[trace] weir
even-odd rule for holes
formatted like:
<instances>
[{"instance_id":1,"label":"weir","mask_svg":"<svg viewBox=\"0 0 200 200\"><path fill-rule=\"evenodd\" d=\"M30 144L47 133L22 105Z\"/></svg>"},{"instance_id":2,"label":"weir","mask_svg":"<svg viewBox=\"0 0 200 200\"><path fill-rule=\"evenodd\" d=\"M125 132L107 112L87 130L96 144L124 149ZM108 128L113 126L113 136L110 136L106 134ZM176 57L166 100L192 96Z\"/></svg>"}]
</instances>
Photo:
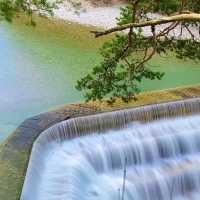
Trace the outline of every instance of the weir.
<instances>
[{"instance_id":1,"label":"weir","mask_svg":"<svg viewBox=\"0 0 200 200\"><path fill-rule=\"evenodd\" d=\"M34 143L20 200L112 200L187 200L191 199L200 200L200 98L194 98L188 100L141 107L133 109L129 109L89 116L71 119L57 124L43 132Z\"/></svg>"}]
</instances>

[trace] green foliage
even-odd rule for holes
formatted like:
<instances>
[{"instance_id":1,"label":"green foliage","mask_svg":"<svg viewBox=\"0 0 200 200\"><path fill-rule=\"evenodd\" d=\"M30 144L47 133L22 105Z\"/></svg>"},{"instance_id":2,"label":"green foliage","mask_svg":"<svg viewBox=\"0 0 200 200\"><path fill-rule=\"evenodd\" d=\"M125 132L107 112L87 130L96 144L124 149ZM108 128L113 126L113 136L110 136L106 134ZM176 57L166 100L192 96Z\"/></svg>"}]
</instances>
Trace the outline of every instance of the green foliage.
<instances>
[{"instance_id":1,"label":"green foliage","mask_svg":"<svg viewBox=\"0 0 200 200\"><path fill-rule=\"evenodd\" d=\"M190 10L192 10L194 12L199 12L200 10L200 0L189 0L188 3L187 9Z\"/></svg>"},{"instance_id":2,"label":"green foliage","mask_svg":"<svg viewBox=\"0 0 200 200\"><path fill-rule=\"evenodd\" d=\"M118 24L119 25L127 24L131 22L132 20L132 6L130 5L126 5L128 6L122 7L120 9L120 16L121 17L117 18Z\"/></svg>"},{"instance_id":3,"label":"green foliage","mask_svg":"<svg viewBox=\"0 0 200 200\"><path fill-rule=\"evenodd\" d=\"M151 70L144 65L141 65L138 69L138 65L142 59L137 50L144 48L149 48L151 45L151 41L146 42L141 34L143 32L139 31L132 35L132 48L125 52L126 47L128 39L128 35L117 35L109 42L105 43L100 52L104 60L98 65L94 67L92 73L87 75L79 81L76 88L79 90L84 90L85 94L86 100L100 100L104 98L104 97L108 97L110 102L114 101L116 97L121 97L124 101L128 102L131 98L135 98L134 94L140 93L139 84L144 79L151 79L149 80L159 79L159 80L163 77L164 73L160 72L155 72ZM126 61L123 59L126 57Z\"/></svg>"},{"instance_id":4,"label":"green foliage","mask_svg":"<svg viewBox=\"0 0 200 200\"><path fill-rule=\"evenodd\" d=\"M157 4L156 2L154 6L154 11L157 12L161 12L167 14L169 14L177 11L180 6L180 1L178 0L167 0L167 3L166 0L157 0Z\"/></svg>"},{"instance_id":5,"label":"green foliage","mask_svg":"<svg viewBox=\"0 0 200 200\"><path fill-rule=\"evenodd\" d=\"M36 13L40 15L53 15L53 9L56 8L57 4L61 2L57 1L56 1L52 3L51 3L47 0L33 0L29 1L25 0L18 0L12 1L14 0L0 0L0 18L1 20L12 21L13 17L19 12L23 12L30 16L31 24L34 25L35 25L35 23L33 19L33 14Z\"/></svg>"},{"instance_id":6,"label":"green foliage","mask_svg":"<svg viewBox=\"0 0 200 200\"><path fill-rule=\"evenodd\" d=\"M181 59L185 59L200 60L200 46L199 42L197 42L193 40L178 40L173 42L175 43L174 47L175 45L175 51L177 55L177 58Z\"/></svg>"},{"instance_id":7,"label":"green foliage","mask_svg":"<svg viewBox=\"0 0 200 200\"><path fill-rule=\"evenodd\" d=\"M11 21L14 14L15 9L14 8L11 1L7 0L3 0L1 1L0 2L0 19L5 19L7 21Z\"/></svg>"},{"instance_id":8,"label":"green foliage","mask_svg":"<svg viewBox=\"0 0 200 200\"><path fill-rule=\"evenodd\" d=\"M140 84L144 79L148 79L152 80L157 79L161 80L165 73L157 71L153 71L151 66L149 67L148 62L155 54L160 55L167 54L172 51L179 59L187 59L200 60L200 43L193 38L189 39L183 39L167 36L170 31L160 36L156 36L155 27L152 27L152 36L145 37L142 28L130 28L127 33L120 34L116 34L114 38L111 41L104 44L100 51L102 57L102 61L94 67L91 73L87 75L77 82L77 89L84 92L84 95L87 101L92 100L101 100L106 97L110 103L114 102L117 97L121 97L124 101L128 102L131 98L135 99L135 95L140 91ZM199 4L197 5L196 1L192 1L188 4L183 6L179 0L156 0L149 1L145 0L140 0L138 4L133 3L137 1L131 1L129 5L121 9L121 13L118 19L118 25L121 25L133 22L148 20L148 13L157 12L161 12L168 15L169 13L180 12L180 10L190 9L192 11L200 11L200 1L197 0ZM191 25L197 28L200 27L199 23L187 23L189 24L184 23L180 24L189 29Z\"/></svg>"}]
</instances>

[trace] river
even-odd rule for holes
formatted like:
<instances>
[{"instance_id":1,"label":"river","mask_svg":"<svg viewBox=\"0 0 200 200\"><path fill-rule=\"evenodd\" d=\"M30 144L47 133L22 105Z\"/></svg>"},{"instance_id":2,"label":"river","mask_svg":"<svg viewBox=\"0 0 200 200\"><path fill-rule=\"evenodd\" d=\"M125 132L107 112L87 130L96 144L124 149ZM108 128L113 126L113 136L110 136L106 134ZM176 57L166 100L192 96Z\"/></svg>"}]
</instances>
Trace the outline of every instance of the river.
<instances>
[{"instance_id":1,"label":"river","mask_svg":"<svg viewBox=\"0 0 200 200\"><path fill-rule=\"evenodd\" d=\"M39 113L44 112L65 104L77 102L84 100L81 94L74 88L76 81L90 70L99 60L98 49L106 39L95 39L88 33L91 28L71 23L65 23L61 21L55 21L51 22L46 19L40 19L36 27L27 26L25 20L18 19L11 24L3 23L0 24L0 112L0 141L2 141L25 119ZM159 89L163 89L192 84L200 83L200 63L179 61L172 56L165 58L156 58L149 63L156 69L163 70L166 74L162 81L146 81L141 85L142 91Z\"/></svg>"}]
</instances>

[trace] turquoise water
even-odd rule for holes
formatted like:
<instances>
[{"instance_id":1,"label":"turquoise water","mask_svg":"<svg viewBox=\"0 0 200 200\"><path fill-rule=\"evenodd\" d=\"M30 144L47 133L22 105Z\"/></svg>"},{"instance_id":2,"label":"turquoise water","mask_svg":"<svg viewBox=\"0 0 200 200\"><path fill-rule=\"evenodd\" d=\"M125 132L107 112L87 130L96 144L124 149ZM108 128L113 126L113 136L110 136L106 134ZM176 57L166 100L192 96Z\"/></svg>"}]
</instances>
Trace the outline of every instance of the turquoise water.
<instances>
[{"instance_id":1,"label":"turquoise water","mask_svg":"<svg viewBox=\"0 0 200 200\"><path fill-rule=\"evenodd\" d=\"M25 119L36 114L50 110L64 104L81 101L84 99L81 95L74 87L76 80L88 72L94 64L98 62L99 58L97 49L99 48L103 41L94 39L89 33L89 29L75 24L68 24L66 25L62 22L57 22L51 23L47 20L43 20L38 24L36 28L30 27L26 25L19 20L11 25L7 24L0 24L0 92L1 96L0 101L0 141L2 141ZM142 86L142 90L151 90L168 88L185 85L200 83L200 68L199 63L178 61L172 57L159 59L155 58L151 63L157 68L167 73L162 81L145 81Z\"/></svg>"},{"instance_id":2,"label":"turquoise water","mask_svg":"<svg viewBox=\"0 0 200 200\"><path fill-rule=\"evenodd\" d=\"M1 95L0 102L0 142L26 118L67 103L77 102L83 100L82 96L74 87L76 80L88 72L89 68L97 59L97 47L91 44L87 44L93 42L92 37L82 38L77 38L80 34L75 33L75 37L72 37L72 30L65 29L61 30L62 26L55 26L55 32L52 32L54 27L47 27L39 32L39 27L33 28L23 25L17 28L17 24L10 25L4 24L0 26L0 91ZM82 28L83 35L87 30L81 27L77 26L77 29Z\"/></svg>"}]
</instances>

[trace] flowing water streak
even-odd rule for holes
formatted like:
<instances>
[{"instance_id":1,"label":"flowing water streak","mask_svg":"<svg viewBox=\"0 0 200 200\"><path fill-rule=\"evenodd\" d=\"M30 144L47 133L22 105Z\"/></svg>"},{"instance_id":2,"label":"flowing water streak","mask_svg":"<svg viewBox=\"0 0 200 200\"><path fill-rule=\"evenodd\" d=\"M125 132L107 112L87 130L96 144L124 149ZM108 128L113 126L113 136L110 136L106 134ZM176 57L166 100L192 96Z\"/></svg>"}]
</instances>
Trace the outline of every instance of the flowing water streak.
<instances>
[{"instance_id":1,"label":"flowing water streak","mask_svg":"<svg viewBox=\"0 0 200 200\"><path fill-rule=\"evenodd\" d=\"M38 138L34 144L21 197L21 200L91 200L95 199L100 200L110 200L119 199L119 189L122 193L124 163L127 158L126 173L126 186L124 200L174 200L200 199L200 98L195 98L187 100L148 106L134 109L130 109L90 116L71 119L58 124L48 129Z\"/></svg>"}]
</instances>

